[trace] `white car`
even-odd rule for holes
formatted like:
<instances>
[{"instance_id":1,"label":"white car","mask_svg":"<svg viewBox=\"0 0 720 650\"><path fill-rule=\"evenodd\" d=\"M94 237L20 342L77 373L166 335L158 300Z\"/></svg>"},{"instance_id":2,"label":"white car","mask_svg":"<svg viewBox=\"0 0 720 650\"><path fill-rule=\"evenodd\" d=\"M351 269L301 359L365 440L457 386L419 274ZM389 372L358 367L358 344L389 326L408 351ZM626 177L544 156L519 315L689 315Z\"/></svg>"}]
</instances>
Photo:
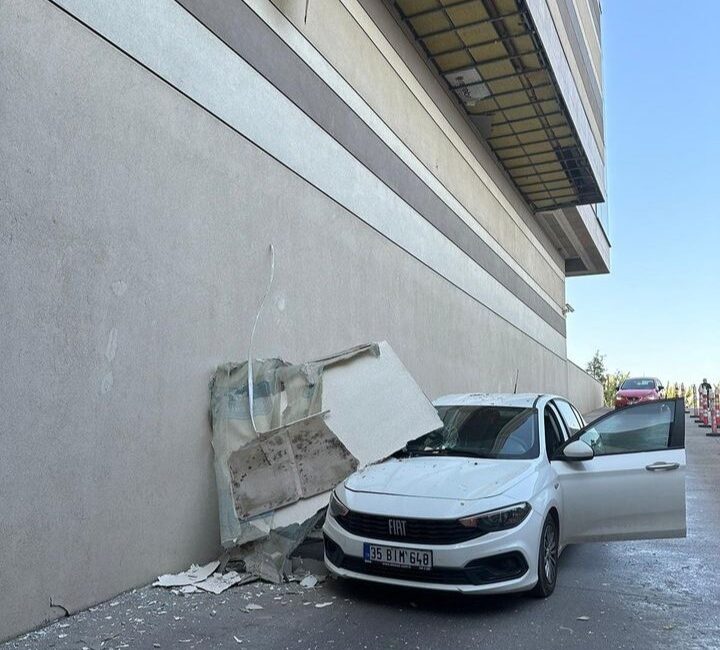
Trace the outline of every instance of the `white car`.
<instances>
[{"instance_id":1,"label":"white car","mask_svg":"<svg viewBox=\"0 0 720 650\"><path fill-rule=\"evenodd\" d=\"M607 414L587 425L572 404L558 396L469 394L444 397L434 402L445 427L415 439L390 458L354 473L334 490L323 529L326 566L337 576L403 586L469 593L501 593L531 590L536 596L548 596L555 588L559 554L568 543L686 536L685 495L684 406L673 399L644 403Z\"/></svg>"}]
</instances>

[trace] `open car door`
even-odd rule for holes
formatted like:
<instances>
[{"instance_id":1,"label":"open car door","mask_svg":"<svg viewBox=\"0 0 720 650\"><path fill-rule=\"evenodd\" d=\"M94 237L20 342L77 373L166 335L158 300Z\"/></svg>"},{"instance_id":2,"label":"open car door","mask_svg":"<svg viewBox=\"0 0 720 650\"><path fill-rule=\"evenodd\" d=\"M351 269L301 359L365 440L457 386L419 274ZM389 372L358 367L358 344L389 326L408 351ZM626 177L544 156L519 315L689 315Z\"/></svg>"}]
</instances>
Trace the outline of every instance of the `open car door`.
<instances>
[{"instance_id":1,"label":"open car door","mask_svg":"<svg viewBox=\"0 0 720 650\"><path fill-rule=\"evenodd\" d=\"M673 537L684 537L686 532L685 489L685 424L683 399L641 403L608 413L587 425L558 449L551 463L557 474L562 501L561 535L564 543Z\"/></svg>"}]
</instances>

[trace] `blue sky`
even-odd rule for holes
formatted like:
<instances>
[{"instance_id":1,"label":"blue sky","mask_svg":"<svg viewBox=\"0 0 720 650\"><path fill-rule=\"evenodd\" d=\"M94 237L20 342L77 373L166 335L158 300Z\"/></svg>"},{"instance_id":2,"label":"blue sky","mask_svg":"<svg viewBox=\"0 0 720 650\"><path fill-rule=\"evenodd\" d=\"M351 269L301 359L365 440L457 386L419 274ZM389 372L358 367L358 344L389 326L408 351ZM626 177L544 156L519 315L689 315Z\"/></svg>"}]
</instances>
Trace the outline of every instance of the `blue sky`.
<instances>
[{"instance_id":1,"label":"blue sky","mask_svg":"<svg viewBox=\"0 0 720 650\"><path fill-rule=\"evenodd\" d=\"M720 130L720 73L714 53L719 44L720 1L679 3L666 0L604 0L603 31L606 127L611 253L611 275L567 279L567 300L576 310L568 316L568 356L583 367L597 348L606 355L607 369L659 376L663 380L697 383L706 375L714 383L720 381Z\"/></svg>"}]
</instances>

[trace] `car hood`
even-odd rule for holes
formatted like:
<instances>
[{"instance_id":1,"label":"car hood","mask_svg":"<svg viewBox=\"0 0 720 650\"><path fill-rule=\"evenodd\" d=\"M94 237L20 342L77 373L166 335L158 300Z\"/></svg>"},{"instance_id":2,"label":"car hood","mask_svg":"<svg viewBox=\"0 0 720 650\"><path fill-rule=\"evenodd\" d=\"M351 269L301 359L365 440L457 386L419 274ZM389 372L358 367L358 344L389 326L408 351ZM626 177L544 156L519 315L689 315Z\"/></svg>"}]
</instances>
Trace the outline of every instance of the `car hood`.
<instances>
[{"instance_id":1,"label":"car hood","mask_svg":"<svg viewBox=\"0 0 720 650\"><path fill-rule=\"evenodd\" d=\"M503 460L450 457L412 457L401 459L391 459L379 464L370 466L350 476L345 483L345 488L351 491L427 498L458 499L468 500L496 496L507 490L533 471L534 460Z\"/></svg>"},{"instance_id":2,"label":"car hood","mask_svg":"<svg viewBox=\"0 0 720 650\"><path fill-rule=\"evenodd\" d=\"M626 389L624 390L619 390L617 395L623 397L631 397L635 398L644 397L655 393L654 389Z\"/></svg>"}]
</instances>

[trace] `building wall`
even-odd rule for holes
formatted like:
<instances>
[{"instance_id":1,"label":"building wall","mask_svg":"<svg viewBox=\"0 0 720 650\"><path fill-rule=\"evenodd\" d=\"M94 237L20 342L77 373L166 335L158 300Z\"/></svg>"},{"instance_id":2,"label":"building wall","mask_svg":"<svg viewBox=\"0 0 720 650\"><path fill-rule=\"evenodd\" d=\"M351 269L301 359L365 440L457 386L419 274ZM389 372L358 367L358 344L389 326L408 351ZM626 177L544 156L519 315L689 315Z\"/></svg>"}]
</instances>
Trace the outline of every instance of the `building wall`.
<instances>
[{"instance_id":1,"label":"building wall","mask_svg":"<svg viewBox=\"0 0 720 650\"><path fill-rule=\"evenodd\" d=\"M595 379L575 364L568 360L567 367L567 397L578 409L583 414L587 414L602 407L604 402L602 384Z\"/></svg>"},{"instance_id":2,"label":"building wall","mask_svg":"<svg viewBox=\"0 0 720 650\"><path fill-rule=\"evenodd\" d=\"M442 126L457 152L443 152L438 127L392 132L379 113L404 112L410 121L422 120L417 98L400 91L411 80L395 78L385 105L369 86L362 95L335 78L332 92L345 94L326 124L308 96L334 102L317 84L300 92L260 72L174 1L7 0L0 3L0 352L6 381L0 383L0 606L0 638L8 637L62 614L49 600L73 612L150 580L153 576L212 558L219 548L208 413L208 380L217 364L246 357L250 329L269 274L269 244L276 249L275 283L256 336L255 354L303 361L366 341L388 339L430 398L449 392L510 389L519 368L519 390L568 391L564 320L560 312L565 287L552 254L516 210L473 154L462 148L457 130ZM271 35L281 32L310 58L317 75L333 75L326 58L270 3L254 3L271 25L258 44L268 58L288 55ZM440 120L441 109L426 105Z\"/></svg>"},{"instance_id":3,"label":"building wall","mask_svg":"<svg viewBox=\"0 0 720 650\"><path fill-rule=\"evenodd\" d=\"M489 151L483 147L461 113L432 76L426 62L421 59L405 34L399 28L381 0L311 1L307 21L304 21L304 4L288 0L273 0L274 4L346 80L393 133L397 135L419 161L457 202L454 207L489 244L507 254L519 268L521 274L557 308L564 303L564 263L540 228L514 187L500 171ZM211 4L227 6L223 1L203 2L183 0L185 5L203 8L202 16L212 20ZM272 11L267 9L260 14L272 23ZM289 39L289 25L277 31ZM252 0L248 3L260 10L263 4Z\"/></svg>"}]
</instances>

